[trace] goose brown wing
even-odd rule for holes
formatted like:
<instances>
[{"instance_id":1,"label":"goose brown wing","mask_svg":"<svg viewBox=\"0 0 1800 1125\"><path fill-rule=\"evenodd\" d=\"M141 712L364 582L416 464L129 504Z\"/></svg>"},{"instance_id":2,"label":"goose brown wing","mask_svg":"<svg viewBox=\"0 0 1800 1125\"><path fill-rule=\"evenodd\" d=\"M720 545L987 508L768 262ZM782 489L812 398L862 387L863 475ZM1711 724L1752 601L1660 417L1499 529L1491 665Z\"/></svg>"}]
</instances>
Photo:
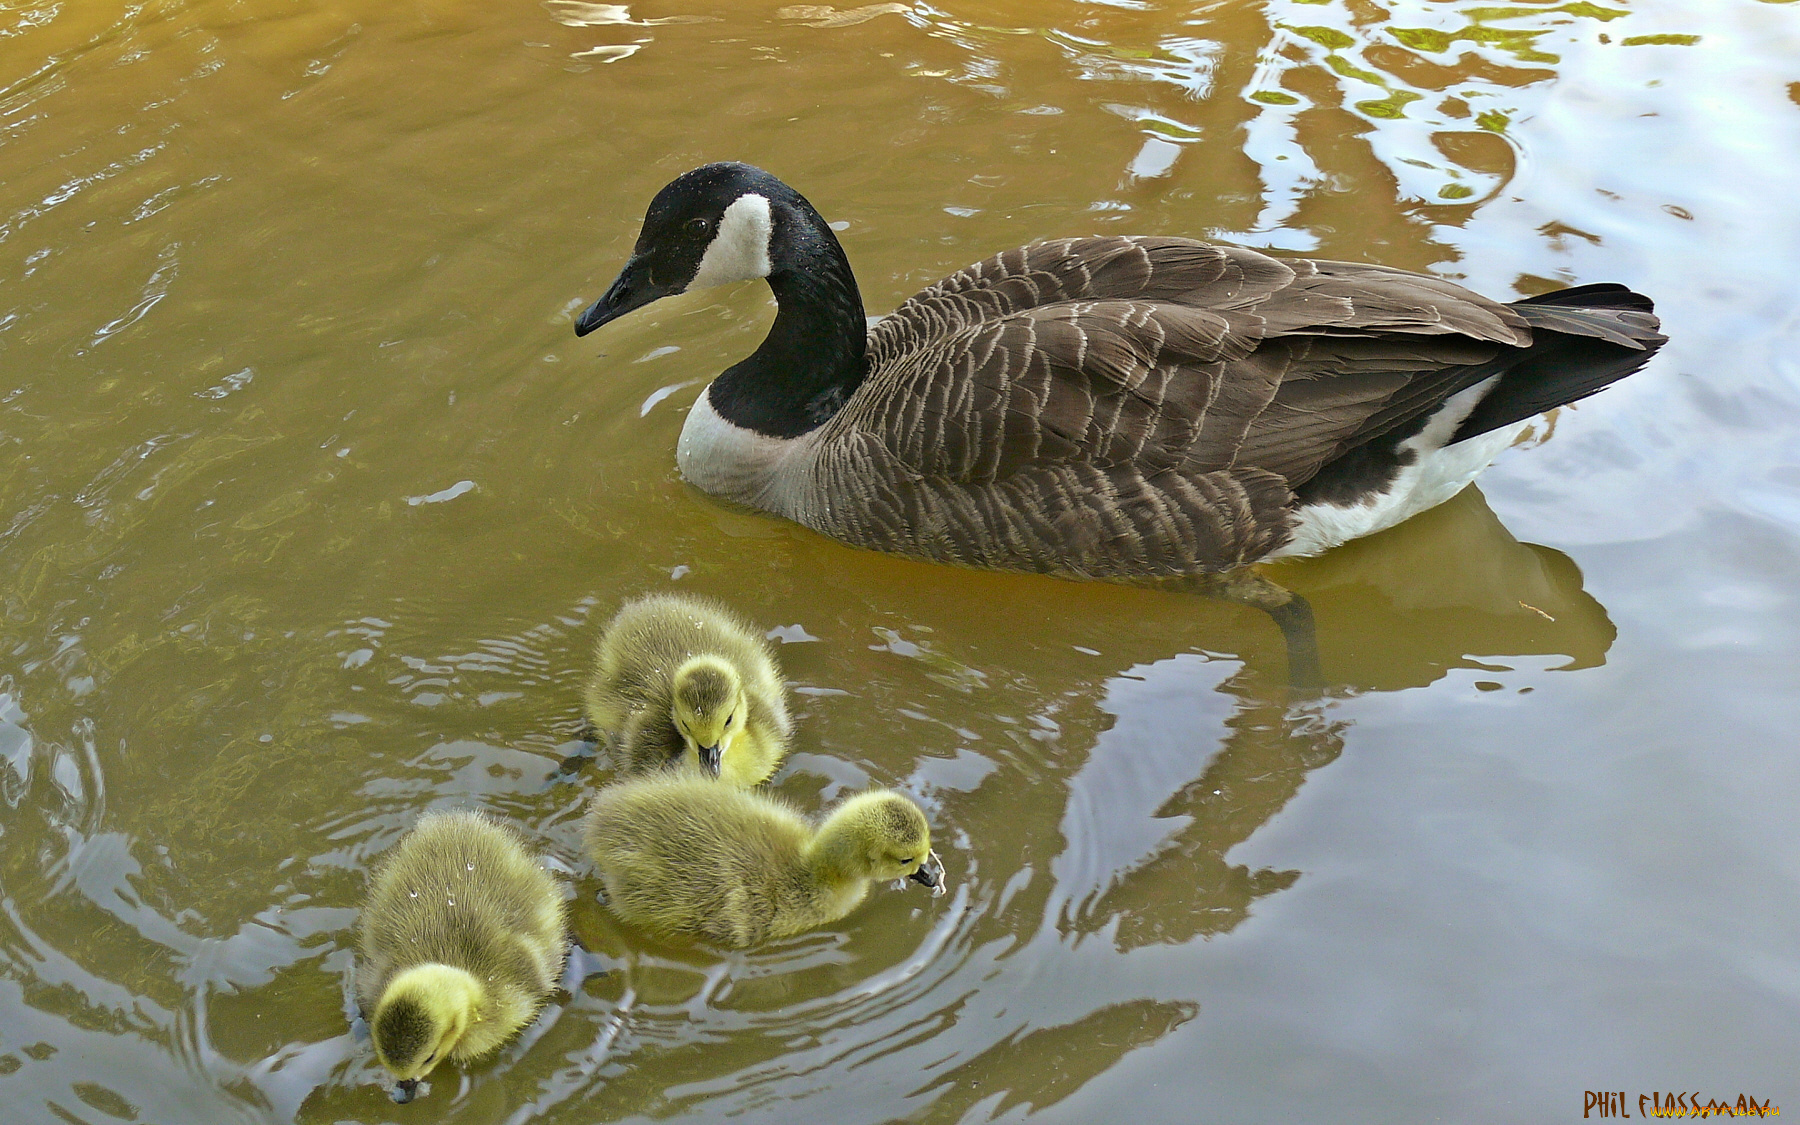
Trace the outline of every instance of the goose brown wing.
<instances>
[{"instance_id":1,"label":"goose brown wing","mask_svg":"<svg viewBox=\"0 0 1800 1125\"><path fill-rule=\"evenodd\" d=\"M956 273L910 299L870 333L870 379L831 424L835 438L820 463L828 495L857 495L858 504L832 506L843 537L889 550L967 564L1107 575L1169 574L1236 567L1277 549L1287 537L1292 491L1342 452L1426 413L1532 338L1519 314L1438 279L1357 264L1288 260L1180 239L1108 238L1058 241L1010 251Z\"/></svg>"},{"instance_id":2,"label":"goose brown wing","mask_svg":"<svg viewBox=\"0 0 1800 1125\"><path fill-rule=\"evenodd\" d=\"M1517 347L1530 342L1526 319L1511 305L1491 301L1448 281L1383 266L1308 259L1276 259L1252 250L1168 237L1109 237L1055 240L1007 251L953 273L907 300L872 331L869 342L870 369L874 371L969 325L1063 302L1120 300L1172 303L1197 309L1254 314L1267 327L1258 335L1272 338L1292 333L1458 335Z\"/></svg>"},{"instance_id":3,"label":"goose brown wing","mask_svg":"<svg viewBox=\"0 0 1800 1125\"><path fill-rule=\"evenodd\" d=\"M973 565L1105 576L1180 574L1239 566L1276 548L1286 538L1287 485L1272 473L1233 467L1230 454L1279 386L1279 368L1257 359L1261 320L1214 309L1274 291L1291 280L1292 271L1274 259L1177 240L1104 239L1053 243L1012 251L954 275L909 301L871 334L870 379L832 423L837 435L820 458L821 496L856 501L830 504L828 520L842 537L890 551ZM1193 457L1197 449L1222 452L1204 464Z\"/></svg>"},{"instance_id":4,"label":"goose brown wing","mask_svg":"<svg viewBox=\"0 0 1800 1125\"><path fill-rule=\"evenodd\" d=\"M908 299L872 331L869 342L869 369L878 370L921 348L937 349L944 337L979 323L1063 302L1119 300L1178 303L1200 309L1250 306L1291 285L1295 275L1289 264L1252 251L1174 238L1113 237L1057 240L1009 250L952 274Z\"/></svg>"},{"instance_id":5,"label":"goose brown wing","mask_svg":"<svg viewBox=\"0 0 1800 1125\"><path fill-rule=\"evenodd\" d=\"M854 399L852 422L879 434L901 461L923 474L965 482L999 480L1032 466L1082 463L1105 467L1135 466L1149 473L1183 466L1197 448L1235 449L1247 424L1266 408L1277 390L1280 371L1254 359L1258 325L1202 309L1148 301L1103 300L1061 302L981 321L944 335L873 372L868 392ZM1197 470L1230 467L1229 453L1212 464L1189 466Z\"/></svg>"},{"instance_id":6,"label":"goose brown wing","mask_svg":"<svg viewBox=\"0 0 1800 1125\"><path fill-rule=\"evenodd\" d=\"M1279 475L1295 488L1313 477L1321 467L1354 448L1436 410L1450 396L1498 371L1509 348L1456 335L1366 337L1298 334L1280 339L1272 348L1286 359L1280 385L1265 409L1249 422L1235 453L1236 463L1254 465Z\"/></svg>"},{"instance_id":7,"label":"goose brown wing","mask_svg":"<svg viewBox=\"0 0 1800 1125\"><path fill-rule=\"evenodd\" d=\"M1278 548L1287 536L1288 486L1276 474L1232 465L1231 453L1278 389L1280 368L1257 357L1259 322L1170 301L1105 299L1055 302L948 328L873 365L870 380L831 424L837 432L820 457L821 496L856 499L830 505L839 536L889 551L970 565L1112 577L1170 575L1235 568ZM952 301L928 305L933 316L948 315ZM1196 451L1220 454L1203 463Z\"/></svg>"},{"instance_id":8,"label":"goose brown wing","mask_svg":"<svg viewBox=\"0 0 1800 1125\"><path fill-rule=\"evenodd\" d=\"M1342 451L1409 420L1475 380L1501 352L1530 343L1530 329L1511 307L1479 297L1449 282L1378 266L1271 258L1253 251L1170 238L1101 238L1057 241L1009 251L951 275L907 301L870 334L871 385L848 420L879 436L900 462L923 474L965 482L997 480L1035 465L1084 463L1107 469L1134 467L1147 475L1261 468L1297 485Z\"/></svg>"}]
</instances>

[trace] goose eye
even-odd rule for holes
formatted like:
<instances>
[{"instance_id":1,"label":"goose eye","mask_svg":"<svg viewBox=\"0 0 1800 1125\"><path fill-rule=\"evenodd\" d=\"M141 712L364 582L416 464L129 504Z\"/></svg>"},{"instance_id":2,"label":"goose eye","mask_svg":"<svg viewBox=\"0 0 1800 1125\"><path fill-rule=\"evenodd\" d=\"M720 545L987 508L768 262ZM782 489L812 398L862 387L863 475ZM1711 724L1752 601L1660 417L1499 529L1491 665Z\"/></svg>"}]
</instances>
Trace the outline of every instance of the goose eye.
<instances>
[{"instance_id":1,"label":"goose eye","mask_svg":"<svg viewBox=\"0 0 1800 1125\"><path fill-rule=\"evenodd\" d=\"M687 221L684 225L685 232L696 237L704 237L710 232L711 226L710 221L703 217L697 217Z\"/></svg>"}]
</instances>

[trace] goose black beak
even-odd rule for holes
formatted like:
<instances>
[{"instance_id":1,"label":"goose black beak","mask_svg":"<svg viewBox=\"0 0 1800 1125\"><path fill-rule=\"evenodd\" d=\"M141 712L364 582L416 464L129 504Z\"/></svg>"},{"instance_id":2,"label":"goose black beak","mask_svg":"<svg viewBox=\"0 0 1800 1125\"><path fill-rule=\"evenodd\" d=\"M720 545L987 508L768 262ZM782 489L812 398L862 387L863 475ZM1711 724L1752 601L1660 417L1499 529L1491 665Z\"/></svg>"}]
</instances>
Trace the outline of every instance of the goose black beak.
<instances>
[{"instance_id":1,"label":"goose black beak","mask_svg":"<svg viewBox=\"0 0 1800 1125\"><path fill-rule=\"evenodd\" d=\"M704 770L716 778L720 775L722 764L722 743L707 747L699 747L697 751L700 763Z\"/></svg>"},{"instance_id":2,"label":"goose black beak","mask_svg":"<svg viewBox=\"0 0 1800 1125\"><path fill-rule=\"evenodd\" d=\"M576 336L584 336L605 324L649 303L682 290L677 286L656 283L648 255L640 254L632 257L603 296L581 313L574 325Z\"/></svg>"},{"instance_id":3,"label":"goose black beak","mask_svg":"<svg viewBox=\"0 0 1800 1125\"><path fill-rule=\"evenodd\" d=\"M934 897L939 897L946 891L944 866L934 849L917 870L907 877L930 889Z\"/></svg>"},{"instance_id":4,"label":"goose black beak","mask_svg":"<svg viewBox=\"0 0 1800 1125\"><path fill-rule=\"evenodd\" d=\"M417 1079L397 1080L389 1095L396 1104L407 1104L416 1096L418 1083Z\"/></svg>"}]
</instances>

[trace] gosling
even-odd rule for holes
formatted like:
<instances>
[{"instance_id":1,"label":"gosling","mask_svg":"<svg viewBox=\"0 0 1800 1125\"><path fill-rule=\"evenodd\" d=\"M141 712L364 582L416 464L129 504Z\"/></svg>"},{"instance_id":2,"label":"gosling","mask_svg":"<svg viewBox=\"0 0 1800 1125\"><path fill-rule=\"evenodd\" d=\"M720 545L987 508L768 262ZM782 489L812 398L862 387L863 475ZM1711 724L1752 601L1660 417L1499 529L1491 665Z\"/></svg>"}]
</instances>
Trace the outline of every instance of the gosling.
<instances>
[{"instance_id":1,"label":"gosling","mask_svg":"<svg viewBox=\"0 0 1800 1125\"><path fill-rule=\"evenodd\" d=\"M928 821L913 801L886 789L863 792L838 805L816 829L784 802L763 793L718 785L693 775L659 774L607 786L594 795L583 824L585 846L602 880L609 909L625 921L660 936L690 935L739 948L800 932L841 919L862 901L872 880L909 878L942 895L945 870L931 846Z\"/></svg>"},{"instance_id":2,"label":"gosling","mask_svg":"<svg viewBox=\"0 0 1800 1125\"><path fill-rule=\"evenodd\" d=\"M356 987L359 1004L369 1023L377 1059L394 1078L393 1101L410 1102L420 1082L446 1057L464 1065L495 1049L530 1022L558 982L566 953L563 897L558 884L526 849L517 833L474 811L426 813L379 869L361 919Z\"/></svg>"},{"instance_id":3,"label":"gosling","mask_svg":"<svg viewBox=\"0 0 1800 1125\"><path fill-rule=\"evenodd\" d=\"M783 683L768 645L744 620L718 602L664 593L626 602L603 632L596 645L595 669L584 691L585 712L596 731L607 741L622 774L636 775L671 767L700 770L733 786L751 787L769 778L785 756L791 729Z\"/></svg>"}]
</instances>

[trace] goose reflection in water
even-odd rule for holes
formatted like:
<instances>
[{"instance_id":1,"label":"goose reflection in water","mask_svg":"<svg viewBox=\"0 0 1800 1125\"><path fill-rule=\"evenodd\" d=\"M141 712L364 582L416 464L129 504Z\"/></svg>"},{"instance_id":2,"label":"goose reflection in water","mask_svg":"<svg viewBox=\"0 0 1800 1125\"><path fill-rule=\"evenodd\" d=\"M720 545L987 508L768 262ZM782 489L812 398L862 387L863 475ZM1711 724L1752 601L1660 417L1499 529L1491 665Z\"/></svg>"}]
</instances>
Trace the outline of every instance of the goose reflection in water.
<instances>
[{"instance_id":1,"label":"goose reflection in water","mask_svg":"<svg viewBox=\"0 0 1800 1125\"><path fill-rule=\"evenodd\" d=\"M1219 664L1188 653L1148 660L1108 679L1094 705L1114 718L1069 782L1060 834L1070 845L1057 859L1056 924L1067 933L1107 933L1121 950L1230 931L1246 918L1255 900L1294 885L1301 872L1234 865L1225 857L1286 805L1311 772L1338 758L1350 727L1325 700L1296 700L1282 687L1279 652L1253 657L1229 675L1213 671ZM1513 539L1474 487L1455 500L1378 539L1355 544L1282 574L1320 608L1320 640L1327 677L1339 696L1424 686L1459 668L1507 671L1509 658L1562 656L1558 671L1601 665L1616 633L1603 607L1583 589L1580 571L1565 554ZM1195 711L1210 717L1206 688L1229 700L1213 730L1195 728ZM1195 745L1215 738L1218 748L1195 777Z\"/></svg>"}]
</instances>

